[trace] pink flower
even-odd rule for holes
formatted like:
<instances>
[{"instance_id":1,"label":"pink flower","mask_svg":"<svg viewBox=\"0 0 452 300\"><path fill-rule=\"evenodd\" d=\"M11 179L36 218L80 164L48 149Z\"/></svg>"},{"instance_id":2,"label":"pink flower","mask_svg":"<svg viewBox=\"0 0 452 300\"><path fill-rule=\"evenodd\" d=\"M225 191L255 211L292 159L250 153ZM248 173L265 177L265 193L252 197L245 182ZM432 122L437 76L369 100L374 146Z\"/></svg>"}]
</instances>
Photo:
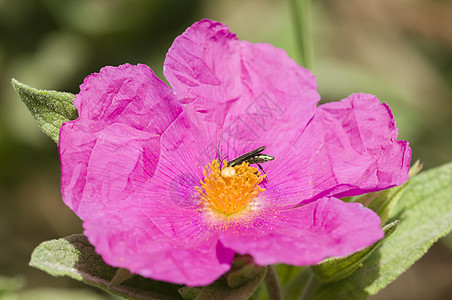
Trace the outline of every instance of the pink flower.
<instances>
[{"instance_id":1,"label":"pink flower","mask_svg":"<svg viewBox=\"0 0 452 300\"><path fill-rule=\"evenodd\" d=\"M83 221L86 236L107 263L154 279L189 285L207 285L229 270L234 254L250 254L259 265L282 263L297 265L310 265L332 256L345 256L372 244L383 236L380 220L376 214L356 203L346 203L336 199L398 186L407 180L411 151L406 141L397 141L397 129L389 108L372 95L354 94L339 102L317 106L319 99L315 79L311 72L299 66L282 50L267 44L255 44L239 40L223 24L203 19L189 28L175 40L166 57L164 71L172 90L145 65L109 67L87 77L74 101L81 117L63 125L60 132L59 148L61 159L63 200ZM263 164L268 179L245 164L221 173L216 154L231 159L261 146L267 146L265 153L274 156L275 160Z\"/></svg>"}]
</instances>

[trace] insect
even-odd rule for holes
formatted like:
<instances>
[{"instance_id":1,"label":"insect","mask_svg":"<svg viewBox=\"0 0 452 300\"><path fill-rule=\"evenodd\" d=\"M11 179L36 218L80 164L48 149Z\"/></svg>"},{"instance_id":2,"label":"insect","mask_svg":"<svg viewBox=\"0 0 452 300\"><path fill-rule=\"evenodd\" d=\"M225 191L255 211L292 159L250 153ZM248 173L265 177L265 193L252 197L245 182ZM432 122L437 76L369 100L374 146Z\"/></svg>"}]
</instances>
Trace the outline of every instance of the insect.
<instances>
[{"instance_id":1,"label":"insect","mask_svg":"<svg viewBox=\"0 0 452 300\"><path fill-rule=\"evenodd\" d=\"M256 164L263 173L266 174L264 170L260 164L263 163L273 160L274 160L274 157L266 154L262 153L266 148L266 146L261 146L261 147L246 153L236 158L231 160L227 162L227 167L233 167L242 164L243 162L247 162L250 164Z\"/></svg>"}]
</instances>

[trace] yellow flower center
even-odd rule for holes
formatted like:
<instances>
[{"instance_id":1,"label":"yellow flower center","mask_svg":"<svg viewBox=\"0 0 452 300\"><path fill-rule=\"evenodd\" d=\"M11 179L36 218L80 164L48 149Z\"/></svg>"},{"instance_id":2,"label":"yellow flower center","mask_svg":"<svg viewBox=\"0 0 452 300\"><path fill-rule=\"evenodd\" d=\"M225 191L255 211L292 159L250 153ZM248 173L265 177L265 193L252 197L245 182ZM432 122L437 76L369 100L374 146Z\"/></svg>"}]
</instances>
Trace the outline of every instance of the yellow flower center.
<instances>
[{"instance_id":1,"label":"yellow flower center","mask_svg":"<svg viewBox=\"0 0 452 300\"><path fill-rule=\"evenodd\" d=\"M204 205L228 216L238 212L247 206L250 201L256 197L260 193L266 190L258 185L264 179L266 175L261 175L256 168L250 167L248 163L244 162L240 165L232 167L227 167L227 161L223 160L223 167L220 169L219 161L215 159L209 164L203 172L204 178L201 182L201 188L196 186L196 190L202 195L202 202Z\"/></svg>"}]
</instances>

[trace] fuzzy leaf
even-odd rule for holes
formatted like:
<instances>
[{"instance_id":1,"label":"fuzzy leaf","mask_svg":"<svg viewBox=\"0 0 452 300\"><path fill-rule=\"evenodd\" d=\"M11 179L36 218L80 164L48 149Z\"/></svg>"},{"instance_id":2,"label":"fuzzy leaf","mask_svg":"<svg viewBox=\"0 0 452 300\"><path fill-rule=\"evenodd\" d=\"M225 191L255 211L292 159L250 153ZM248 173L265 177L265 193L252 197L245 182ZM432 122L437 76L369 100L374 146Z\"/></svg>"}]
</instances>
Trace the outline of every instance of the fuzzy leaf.
<instances>
[{"instance_id":1,"label":"fuzzy leaf","mask_svg":"<svg viewBox=\"0 0 452 300\"><path fill-rule=\"evenodd\" d=\"M78 116L77 111L73 103L75 95L70 93L46 90L41 90L33 88L21 83L14 79L12 79L12 84L21 99L30 111L33 116L44 133L53 139L57 144L59 137L59 131L63 123L77 118Z\"/></svg>"},{"instance_id":2,"label":"fuzzy leaf","mask_svg":"<svg viewBox=\"0 0 452 300\"><path fill-rule=\"evenodd\" d=\"M383 244L380 248L371 255L355 273L345 279L321 285L317 290L313 299L365 299L381 290L405 271L426 252L432 244L452 230L452 164L449 164L433 169L419 174L411 180L389 218L401 220L397 229Z\"/></svg>"},{"instance_id":3,"label":"fuzzy leaf","mask_svg":"<svg viewBox=\"0 0 452 300\"><path fill-rule=\"evenodd\" d=\"M198 295L201 289L200 287L191 287L185 286L183 287L182 287L178 290L180 295L181 295L184 300L195 300Z\"/></svg>"},{"instance_id":4,"label":"fuzzy leaf","mask_svg":"<svg viewBox=\"0 0 452 300\"><path fill-rule=\"evenodd\" d=\"M232 263L231 270L226 273L225 275L228 285L232 288L236 288L248 283L249 281L253 279L257 276L262 272L262 267L256 265L251 257L247 255L243 256L237 256Z\"/></svg>"},{"instance_id":5,"label":"fuzzy leaf","mask_svg":"<svg viewBox=\"0 0 452 300\"><path fill-rule=\"evenodd\" d=\"M100 288L114 294L122 296L128 299L182 299L177 290L182 286L152 280L136 275L124 281L114 285L111 284L112 280L117 277L118 269L105 264L100 256L94 252L94 248L88 241L84 235L79 234L66 237L41 243L33 252L31 258L30 265L46 272L54 276L66 276Z\"/></svg>"},{"instance_id":6,"label":"fuzzy leaf","mask_svg":"<svg viewBox=\"0 0 452 300\"><path fill-rule=\"evenodd\" d=\"M259 286L264 279L267 271L267 267L259 267L257 271L254 276L247 281L240 285L233 288L229 285L231 280L228 280L223 276L219 279L210 285L202 288L197 296L194 300L224 299L236 300L245 299L249 299ZM235 284L238 282L237 278L232 280ZM232 275L235 276L240 277L238 274Z\"/></svg>"},{"instance_id":7,"label":"fuzzy leaf","mask_svg":"<svg viewBox=\"0 0 452 300\"><path fill-rule=\"evenodd\" d=\"M118 285L134 276L128 269L120 268L116 271L115 277L114 275L113 279L110 281L109 285L110 287Z\"/></svg>"}]
</instances>

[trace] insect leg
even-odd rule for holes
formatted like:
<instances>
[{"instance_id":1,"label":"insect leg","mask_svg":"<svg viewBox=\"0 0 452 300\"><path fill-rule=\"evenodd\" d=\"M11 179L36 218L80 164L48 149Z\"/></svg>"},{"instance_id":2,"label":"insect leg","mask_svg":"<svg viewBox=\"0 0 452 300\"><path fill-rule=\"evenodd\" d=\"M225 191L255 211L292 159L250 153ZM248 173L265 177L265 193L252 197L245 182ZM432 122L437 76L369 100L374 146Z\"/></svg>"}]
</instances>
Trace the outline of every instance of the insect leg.
<instances>
[{"instance_id":1,"label":"insect leg","mask_svg":"<svg viewBox=\"0 0 452 300\"><path fill-rule=\"evenodd\" d=\"M219 140L218 144L217 153L217 157L220 167L221 170L222 166L223 168L221 159L220 154L220 146L221 140Z\"/></svg>"},{"instance_id":2,"label":"insect leg","mask_svg":"<svg viewBox=\"0 0 452 300\"><path fill-rule=\"evenodd\" d=\"M256 164L262 172L266 175L267 175L266 178L268 182L268 176L262 167L259 163L256 163Z\"/></svg>"}]
</instances>

